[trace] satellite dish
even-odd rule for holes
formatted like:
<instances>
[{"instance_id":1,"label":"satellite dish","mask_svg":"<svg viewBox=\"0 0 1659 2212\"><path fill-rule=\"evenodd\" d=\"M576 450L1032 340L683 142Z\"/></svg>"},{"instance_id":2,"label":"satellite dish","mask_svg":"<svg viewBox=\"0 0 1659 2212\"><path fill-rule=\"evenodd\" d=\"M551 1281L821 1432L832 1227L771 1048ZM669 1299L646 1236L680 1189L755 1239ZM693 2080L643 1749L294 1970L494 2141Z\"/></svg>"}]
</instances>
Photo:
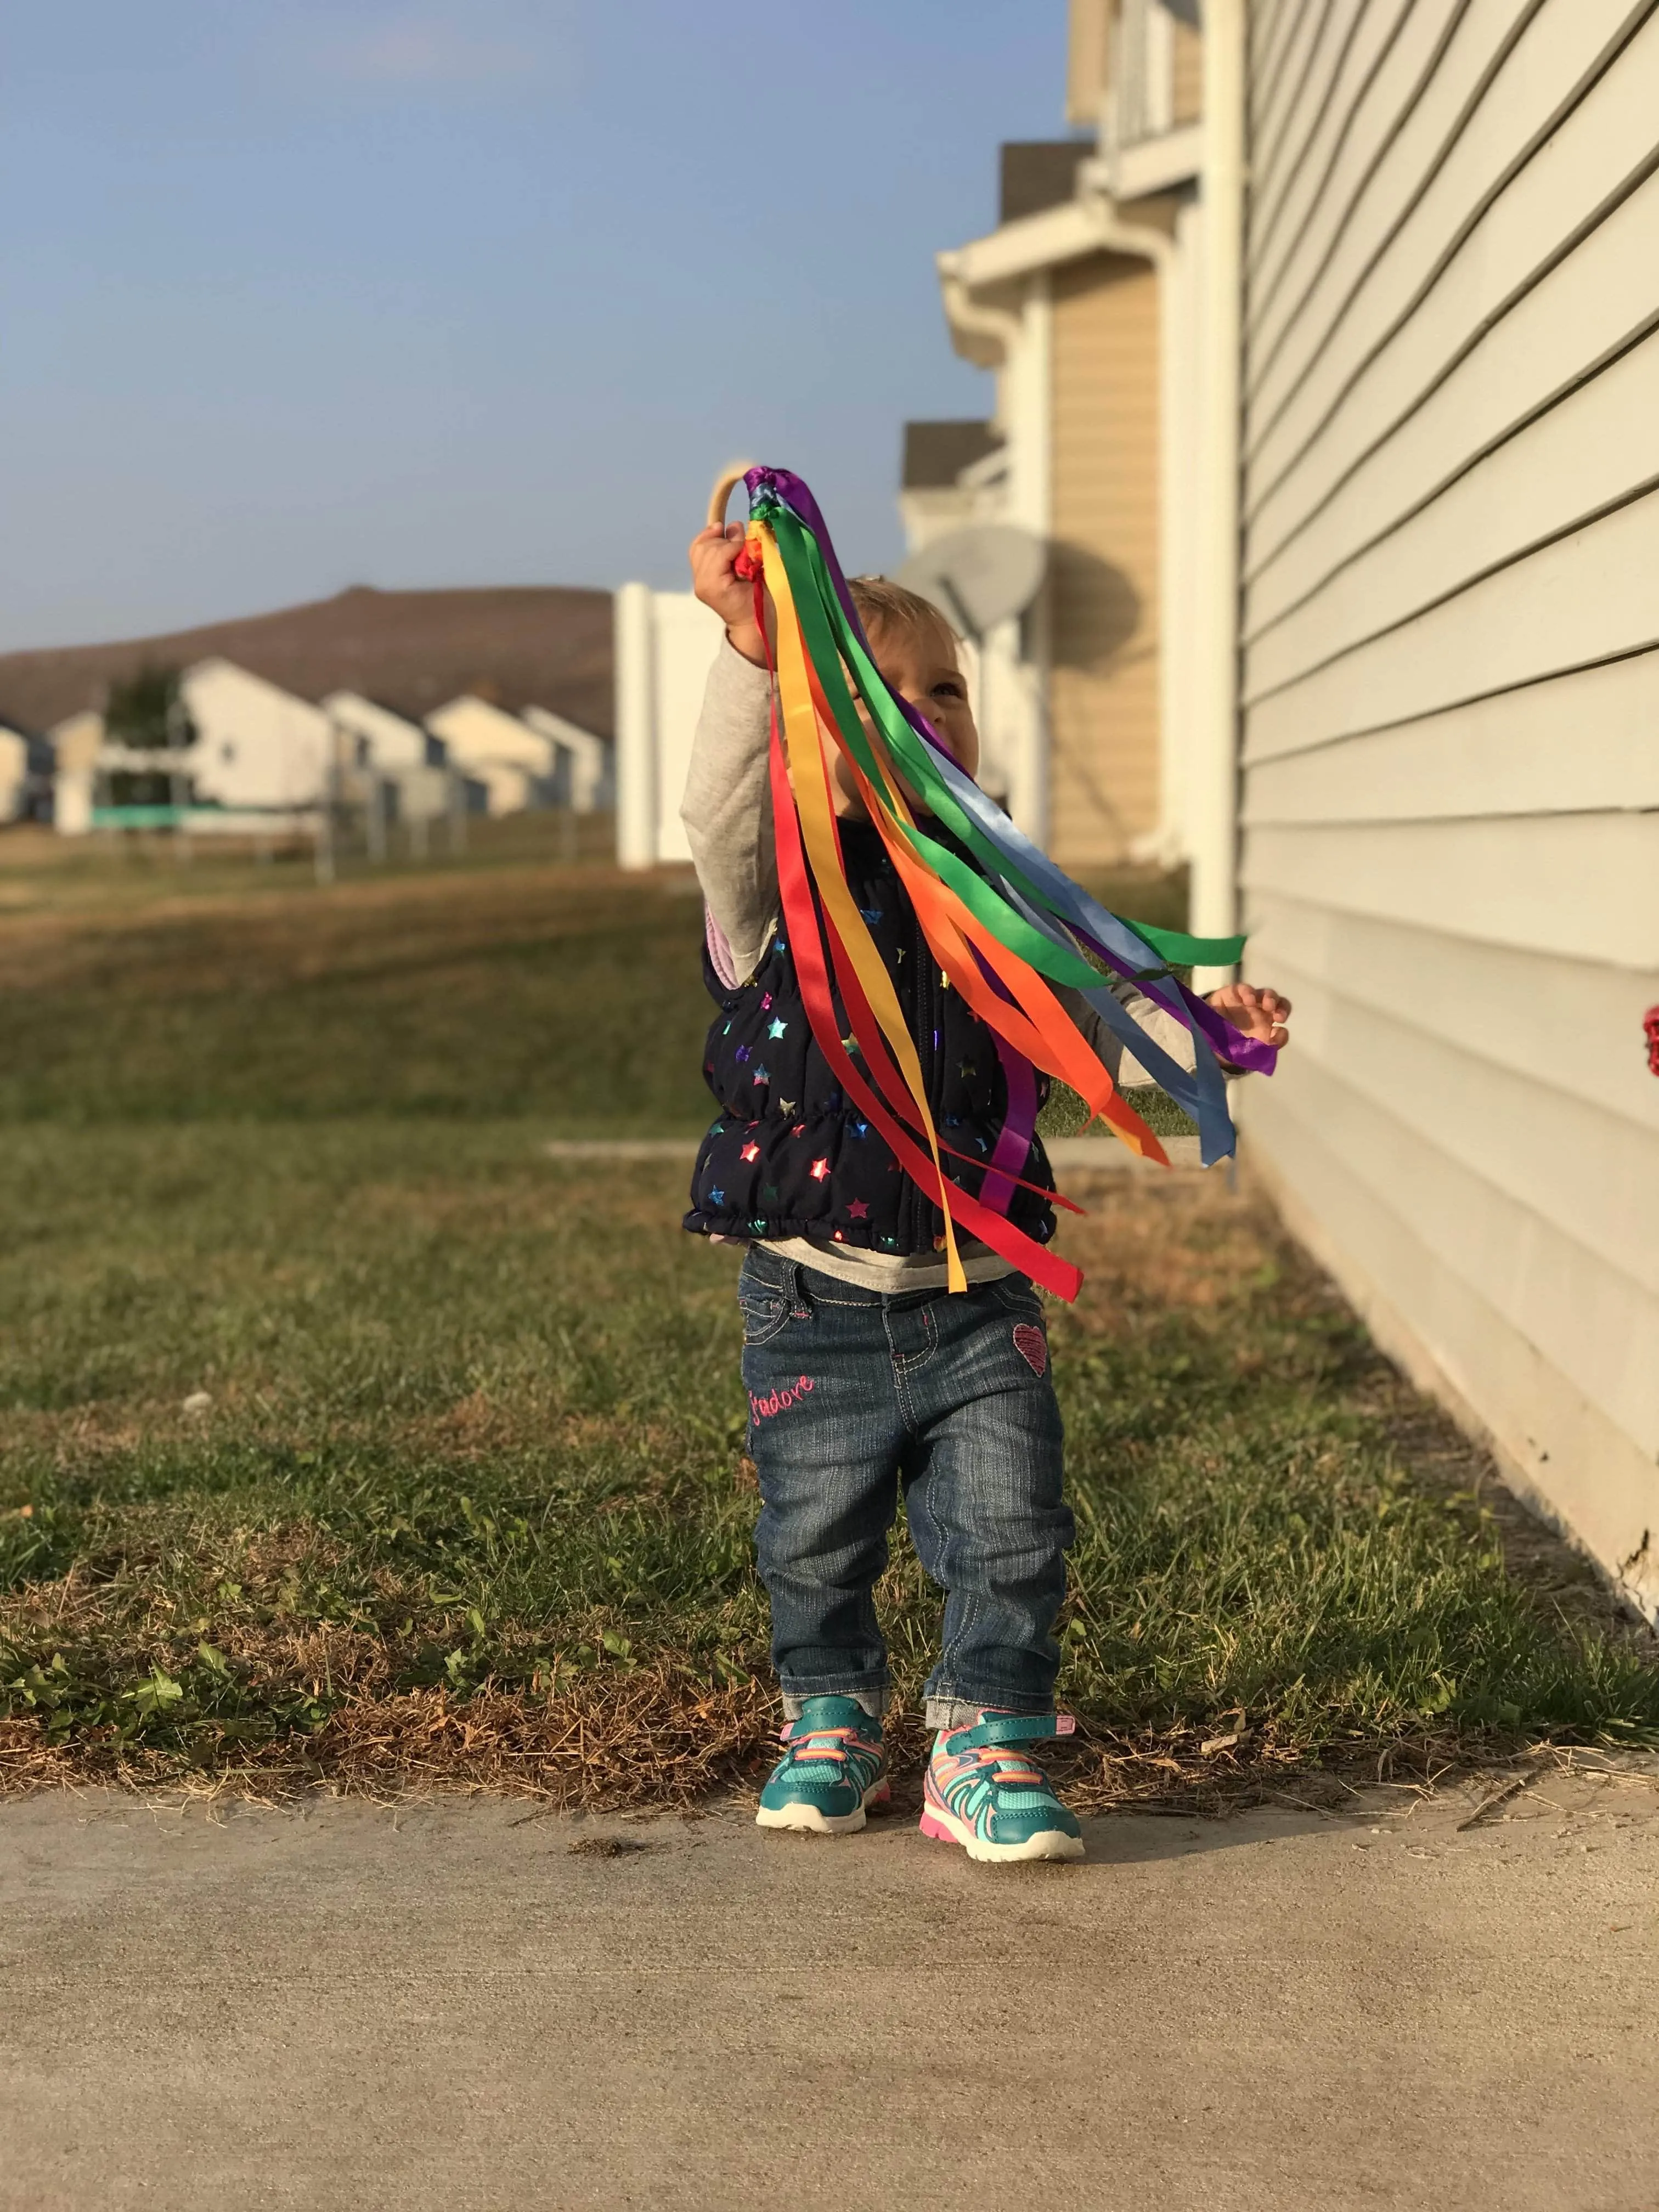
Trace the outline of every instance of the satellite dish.
<instances>
[{"instance_id":1,"label":"satellite dish","mask_svg":"<svg viewBox=\"0 0 1659 2212\"><path fill-rule=\"evenodd\" d=\"M933 541L904 561L896 580L939 606L969 638L977 642L994 624L1023 612L1040 590L1047 564L1046 541L1026 529L1011 524L981 524L957 529Z\"/></svg>"}]
</instances>

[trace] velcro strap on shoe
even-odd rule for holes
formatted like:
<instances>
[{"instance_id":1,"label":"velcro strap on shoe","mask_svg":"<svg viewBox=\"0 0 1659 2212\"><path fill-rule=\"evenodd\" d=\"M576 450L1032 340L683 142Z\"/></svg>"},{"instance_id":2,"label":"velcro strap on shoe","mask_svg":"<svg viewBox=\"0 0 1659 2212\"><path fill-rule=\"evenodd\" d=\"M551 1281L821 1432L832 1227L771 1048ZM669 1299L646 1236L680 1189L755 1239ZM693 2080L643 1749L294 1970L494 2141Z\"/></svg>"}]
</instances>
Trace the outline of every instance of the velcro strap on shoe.
<instances>
[{"instance_id":1,"label":"velcro strap on shoe","mask_svg":"<svg viewBox=\"0 0 1659 2212\"><path fill-rule=\"evenodd\" d=\"M830 1758L844 1760L848 1756L845 1746L848 1743L859 1743L873 1749L853 1728L802 1729L799 1722L785 1725L779 1740L796 1746L796 1758Z\"/></svg>"},{"instance_id":2,"label":"velcro strap on shoe","mask_svg":"<svg viewBox=\"0 0 1659 2212\"><path fill-rule=\"evenodd\" d=\"M990 1715L971 1728L946 1735L945 1746L951 1754L967 1749L1045 1740L1073 1733L1076 1724L1072 1714L1051 1714L1037 1716L1004 1714Z\"/></svg>"}]
</instances>

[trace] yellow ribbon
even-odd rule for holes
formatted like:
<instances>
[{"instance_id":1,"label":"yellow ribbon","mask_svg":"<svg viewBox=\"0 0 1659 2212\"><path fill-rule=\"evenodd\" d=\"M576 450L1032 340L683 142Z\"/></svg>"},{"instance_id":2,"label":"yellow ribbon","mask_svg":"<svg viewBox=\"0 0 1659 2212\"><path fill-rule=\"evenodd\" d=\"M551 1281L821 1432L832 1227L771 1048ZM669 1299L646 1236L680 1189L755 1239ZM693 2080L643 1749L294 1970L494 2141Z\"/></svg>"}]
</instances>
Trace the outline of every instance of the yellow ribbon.
<instances>
[{"instance_id":1,"label":"yellow ribbon","mask_svg":"<svg viewBox=\"0 0 1659 2212\"><path fill-rule=\"evenodd\" d=\"M829 770L811 690L804 641L781 552L769 526L751 523L747 542L752 556L758 551L776 614L779 696L786 752L805 844L816 886L913 1098L917 1119L938 1170L950 1291L965 1292L968 1282L959 1254L941 1155L918 1054L884 963L862 919L841 867L834 825Z\"/></svg>"}]
</instances>

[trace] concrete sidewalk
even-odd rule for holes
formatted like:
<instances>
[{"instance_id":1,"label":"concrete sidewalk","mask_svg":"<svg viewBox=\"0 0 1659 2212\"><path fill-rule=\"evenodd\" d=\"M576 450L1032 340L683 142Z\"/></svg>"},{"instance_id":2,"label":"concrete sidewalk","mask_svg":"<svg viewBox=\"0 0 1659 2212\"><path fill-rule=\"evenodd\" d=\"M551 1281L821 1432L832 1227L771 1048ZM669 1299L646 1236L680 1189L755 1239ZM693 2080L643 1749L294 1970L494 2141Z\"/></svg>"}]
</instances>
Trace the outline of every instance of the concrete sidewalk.
<instances>
[{"instance_id":1,"label":"concrete sidewalk","mask_svg":"<svg viewBox=\"0 0 1659 2212\"><path fill-rule=\"evenodd\" d=\"M1216 1823L1124 1816L1091 1822L1083 1867L981 1869L896 1818L838 1843L764 1837L739 1814L639 1823L539 1817L514 1804L179 1813L118 1797L40 1797L0 1808L0 2204L9 2212L304 2207L310 2212L541 2208L947 2208L957 2203L1143 2212L1330 2212L1389 2206L1525 2212L1650 2212L1659 2201L1659 1804L1649 1783L1552 1778L1466 1829L1475 1798L1383 1796L1342 1820L1282 1809Z\"/></svg>"}]
</instances>

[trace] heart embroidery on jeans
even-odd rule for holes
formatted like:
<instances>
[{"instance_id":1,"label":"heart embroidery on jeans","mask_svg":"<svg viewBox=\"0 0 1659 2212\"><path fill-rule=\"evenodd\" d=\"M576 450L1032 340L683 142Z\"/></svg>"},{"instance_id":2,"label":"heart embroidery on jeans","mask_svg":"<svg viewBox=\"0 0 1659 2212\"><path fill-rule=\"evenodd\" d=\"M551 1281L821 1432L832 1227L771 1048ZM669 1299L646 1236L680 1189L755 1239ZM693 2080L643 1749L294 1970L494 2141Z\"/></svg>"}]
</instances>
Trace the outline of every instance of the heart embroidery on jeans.
<instances>
[{"instance_id":1,"label":"heart embroidery on jeans","mask_svg":"<svg viewBox=\"0 0 1659 2212\"><path fill-rule=\"evenodd\" d=\"M1036 1375L1040 1376L1045 1373L1048 1359L1046 1340L1041 1328L1034 1325L1023 1323L1015 1326L1012 1334L1015 1347Z\"/></svg>"}]
</instances>

